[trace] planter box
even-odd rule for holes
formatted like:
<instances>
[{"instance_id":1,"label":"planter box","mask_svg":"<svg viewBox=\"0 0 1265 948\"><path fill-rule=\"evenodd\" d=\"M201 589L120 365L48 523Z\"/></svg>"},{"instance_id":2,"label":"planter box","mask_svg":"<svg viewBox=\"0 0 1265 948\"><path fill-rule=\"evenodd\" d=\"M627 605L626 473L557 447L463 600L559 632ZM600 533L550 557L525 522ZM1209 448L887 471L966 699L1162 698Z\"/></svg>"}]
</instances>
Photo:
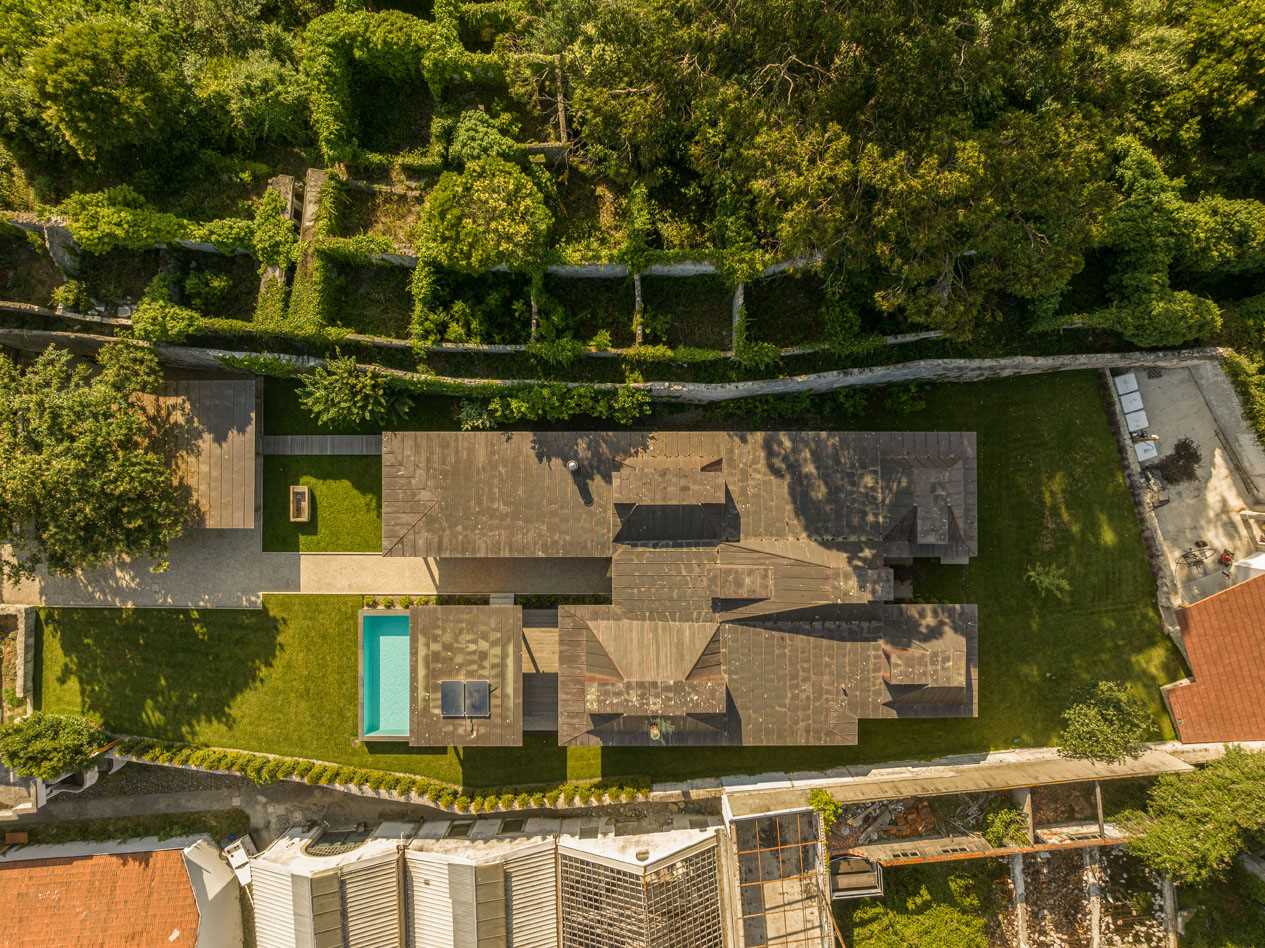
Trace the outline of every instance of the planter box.
<instances>
[{"instance_id":1,"label":"planter box","mask_svg":"<svg viewBox=\"0 0 1265 948\"><path fill-rule=\"evenodd\" d=\"M293 523L310 523L311 511L310 491L307 486L291 485L289 489L289 520Z\"/></svg>"}]
</instances>

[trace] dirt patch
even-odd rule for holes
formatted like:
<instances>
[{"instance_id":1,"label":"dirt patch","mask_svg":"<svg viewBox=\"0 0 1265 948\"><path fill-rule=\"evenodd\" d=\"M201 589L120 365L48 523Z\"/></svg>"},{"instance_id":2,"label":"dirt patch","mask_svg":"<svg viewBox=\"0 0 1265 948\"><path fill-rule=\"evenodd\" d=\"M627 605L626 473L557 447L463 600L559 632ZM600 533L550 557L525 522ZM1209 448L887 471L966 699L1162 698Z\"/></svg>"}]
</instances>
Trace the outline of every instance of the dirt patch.
<instances>
[{"instance_id":1,"label":"dirt patch","mask_svg":"<svg viewBox=\"0 0 1265 948\"><path fill-rule=\"evenodd\" d=\"M1053 948L1078 948L1091 945L1090 914L1085 879L1084 855L1079 850L1024 857L1024 880L1028 917L1028 931L1031 944Z\"/></svg>"},{"instance_id":2,"label":"dirt patch","mask_svg":"<svg viewBox=\"0 0 1265 948\"><path fill-rule=\"evenodd\" d=\"M1101 941L1104 946L1131 946L1153 946L1160 948L1166 944L1163 898L1160 879L1137 860L1120 847L1103 850L1101 864L1102 882Z\"/></svg>"},{"instance_id":3,"label":"dirt patch","mask_svg":"<svg viewBox=\"0 0 1265 948\"><path fill-rule=\"evenodd\" d=\"M0 721L9 721L25 709L25 702L17 698L17 638L19 627L18 617L14 615L0 615L0 693L2 697L0 704Z\"/></svg>"},{"instance_id":4,"label":"dirt patch","mask_svg":"<svg viewBox=\"0 0 1265 948\"><path fill-rule=\"evenodd\" d=\"M817 273L795 275L782 274L752 281L745 286L744 295L747 337L752 341L768 341L783 347L822 342L826 333L822 310L825 300L823 280Z\"/></svg>"},{"instance_id":5,"label":"dirt patch","mask_svg":"<svg viewBox=\"0 0 1265 948\"><path fill-rule=\"evenodd\" d=\"M732 289L722 277L714 275L689 277L642 277L644 309L643 322L647 342L665 343L671 346L690 346L722 350L730 348L732 331Z\"/></svg>"},{"instance_id":6,"label":"dirt patch","mask_svg":"<svg viewBox=\"0 0 1265 948\"><path fill-rule=\"evenodd\" d=\"M413 253L412 232L421 207L421 197L417 195L398 194L387 191L367 191L348 187L345 193L345 203L339 212L339 231L349 236L368 233L387 237L400 253Z\"/></svg>"}]
</instances>

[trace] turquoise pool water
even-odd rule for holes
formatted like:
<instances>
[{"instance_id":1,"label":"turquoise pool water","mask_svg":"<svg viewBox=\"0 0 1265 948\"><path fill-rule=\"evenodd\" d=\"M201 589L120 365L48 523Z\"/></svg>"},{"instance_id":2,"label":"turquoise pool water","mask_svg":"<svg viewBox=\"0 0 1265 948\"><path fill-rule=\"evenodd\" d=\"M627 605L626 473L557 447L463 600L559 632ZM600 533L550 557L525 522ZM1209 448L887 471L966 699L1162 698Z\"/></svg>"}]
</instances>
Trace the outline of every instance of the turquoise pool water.
<instances>
[{"instance_id":1,"label":"turquoise pool water","mask_svg":"<svg viewBox=\"0 0 1265 948\"><path fill-rule=\"evenodd\" d=\"M410 692L409 616L404 614L371 614L363 616L363 672L364 736L392 736L407 737L409 732Z\"/></svg>"}]
</instances>

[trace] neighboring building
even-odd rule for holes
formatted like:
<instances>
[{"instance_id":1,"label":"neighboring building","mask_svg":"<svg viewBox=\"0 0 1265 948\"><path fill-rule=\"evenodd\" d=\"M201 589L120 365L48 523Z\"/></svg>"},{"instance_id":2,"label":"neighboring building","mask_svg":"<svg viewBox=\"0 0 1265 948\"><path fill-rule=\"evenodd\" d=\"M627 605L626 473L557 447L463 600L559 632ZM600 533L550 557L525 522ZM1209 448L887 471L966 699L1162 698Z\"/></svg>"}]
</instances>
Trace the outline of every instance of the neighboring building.
<instances>
[{"instance_id":1,"label":"neighboring building","mask_svg":"<svg viewBox=\"0 0 1265 948\"><path fill-rule=\"evenodd\" d=\"M1185 648L1193 677L1166 686L1162 689L1181 740L1185 743L1265 740L1265 574L1265 555L1235 564L1235 577L1249 577L1178 612Z\"/></svg>"},{"instance_id":2,"label":"neighboring building","mask_svg":"<svg viewBox=\"0 0 1265 948\"><path fill-rule=\"evenodd\" d=\"M642 826L618 834L609 819L489 818L413 823L385 823L371 831L292 830L250 862L258 948L486 948L509 945L528 948L723 948L724 896L720 861L724 830L718 818L682 818L682 828Z\"/></svg>"},{"instance_id":3,"label":"neighboring building","mask_svg":"<svg viewBox=\"0 0 1265 948\"><path fill-rule=\"evenodd\" d=\"M557 731L561 745L855 745L859 718L958 717L977 714L977 611L974 605L899 605L893 567L923 556L963 564L978 552L975 437L970 433L753 432L396 432L383 436L383 552L389 555L477 561L532 557L565 570L576 557L609 559L611 603L514 612L507 606L415 608L411 616L410 744L519 745L522 727ZM457 689L490 687L492 708L473 715L458 708ZM367 719L378 720L382 698L366 693Z\"/></svg>"},{"instance_id":4,"label":"neighboring building","mask_svg":"<svg viewBox=\"0 0 1265 948\"><path fill-rule=\"evenodd\" d=\"M103 844L79 843L15 848L0 856L0 917L6 920L3 943L14 948L52 948L67 945L99 945L159 948L182 946L201 948L231 948L242 945L240 886L218 848L206 837L161 841L152 839Z\"/></svg>"}]
</instances>

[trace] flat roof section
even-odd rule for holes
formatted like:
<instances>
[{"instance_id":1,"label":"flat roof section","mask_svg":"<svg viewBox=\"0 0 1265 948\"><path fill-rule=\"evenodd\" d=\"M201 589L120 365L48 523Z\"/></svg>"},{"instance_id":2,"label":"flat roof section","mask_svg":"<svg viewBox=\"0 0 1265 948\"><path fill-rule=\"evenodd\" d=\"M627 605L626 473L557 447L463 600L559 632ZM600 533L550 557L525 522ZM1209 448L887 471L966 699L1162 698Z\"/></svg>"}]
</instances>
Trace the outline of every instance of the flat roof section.
<instances>
[{"instance_id":1,"label":"flat roof section","mask_svg":"<svg viewBox=\"0 0 1265 948\"><path fill-rule=\"evenodd\" d=\"M194 505L194 526L210 529L251 529L255 526L256 488L255 379L174 379L165 383L159 396L146 399L171 425L171 458L181 483L189 487Z\"/></svg>"},{"instance_id":2,"label":"flat roof section","mask_svg":"<svg viewBox=\"0 0 1265 948\"><path fill-rule=\"evenodd\" d=\"M728 790L726 796L734 819L806 808L810 790L823 788L838 802L850 804L917 796L933 796L978 791L998 791L1053 784L1147 776L1190 771L1194 768L1166 751L1150 749L1138 758L1119 764L1107 764L1059 757L1052 751L1048 757L966 764L959 767L930 764L924 767L879 768L864 776L841 778L836 782L816 780L795 786L764 790Z\"/></svg>"}]
</instances>

